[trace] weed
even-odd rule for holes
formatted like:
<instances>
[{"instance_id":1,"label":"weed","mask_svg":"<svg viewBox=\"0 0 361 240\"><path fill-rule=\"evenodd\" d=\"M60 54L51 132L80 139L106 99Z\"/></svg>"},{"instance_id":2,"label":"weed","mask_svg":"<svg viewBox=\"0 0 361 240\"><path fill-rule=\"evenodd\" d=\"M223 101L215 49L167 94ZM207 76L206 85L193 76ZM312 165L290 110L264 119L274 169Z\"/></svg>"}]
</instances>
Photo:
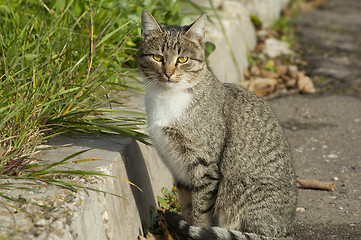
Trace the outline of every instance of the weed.
<instances>
[{"instance_id":1,"label":"weed","mask_svg":"<svg viewBox=\"0 0 361 240\"><path fill-rule=\"evenodd\" d=\"M163 188L162 191L162 197L158 196L157 197L158 202L159 206L163 208L164 210L169 211L175 212L179 212L180 208L179 201L178 202L175 186L171 191L166 188Z\"/></svg>"},{"instance_id":2,"label":"weed","mask_svg":"<svg viewBox=\"0 0 361 240\"><path fill-rule=\"evenodd\" d=\"M171 191L166 188L162 188L162 196L157 196L158 203L158 207L156 210L152 205L150 208L150 221L151 225L150 229L145 228L148 232L148 230L152 233L156 235L160 235L163 236L164 232L164 227L163 229L160 225L164 222L164 218L163 214L167 211L170 211L178 213L180 210L180 206L178 198L177 199L176 187L173 187Z\"/></svg>"},{"instance_id":3,"label":"weed","mask_svg":"<svg viewBox=\"0 0 361 240\"><path fill-rule=\"evenodd\" d=\"M263 26L262 22L256 15L252 14L250 15L250 19L256 29L258 30L262 29L262 24Z\"/></svg>"},{"instance_id":4,"label":"weed","mask_svg":"<svg viewBox=\"0 0 361 240\"><path fill-rule=\"evenodd\" d=\"M274 60L270 59L265 63L264 69L272 72L276 72L275 64Z\"/></svg>"}]
</instances>

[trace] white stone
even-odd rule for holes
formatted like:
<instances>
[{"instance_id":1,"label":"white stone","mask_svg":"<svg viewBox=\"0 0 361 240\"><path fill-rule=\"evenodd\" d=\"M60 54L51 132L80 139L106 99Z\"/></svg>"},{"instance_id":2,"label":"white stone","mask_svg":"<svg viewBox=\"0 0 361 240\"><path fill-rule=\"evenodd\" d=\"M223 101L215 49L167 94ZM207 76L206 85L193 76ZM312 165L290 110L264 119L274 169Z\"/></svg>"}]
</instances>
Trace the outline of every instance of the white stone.
<instances>
[{"instance_id":1,"label":"white stone","mask_svg":"<svg viewBox=\"0 0 361 240\"><path fill-rule=\"evenodd\" d=\"M47 223L48 222L44 219L39 219L36 223L36 225L43 226L45 226Z\"/></svg>"},{"instance_id":2,"label":"white stone","mask_svg":"<svg viewBox=\"0 0 361 240\"><path fill-rule=\"evenodd\" d=\"M328 158L333 159L338 158L338 155L334 154L330 154L329 153Z\"/></svg>"},{"instance_id":3,"label":"white stone","mask_svg":"<svg viewBox=\"0 0 361 240\"><path fill-rule=\"evenodd\" d=\"M269 38L265 40L265 45L262 51L266 55L270 58L274 58L283 55L289 55L293 53L289 48L287 43L286 43L274 38Z\"/></svg>"},{"instance_id":4,"label":"white stone","mask_svg":"<svg viewBox=\"0 0 361 240\"><path fill-rule=\"evenodd\" d=\"M301 207L297 207L296 210L296 212L300 212L301 213L305 212L305 208Z\"/></svg>"}]
</instances>

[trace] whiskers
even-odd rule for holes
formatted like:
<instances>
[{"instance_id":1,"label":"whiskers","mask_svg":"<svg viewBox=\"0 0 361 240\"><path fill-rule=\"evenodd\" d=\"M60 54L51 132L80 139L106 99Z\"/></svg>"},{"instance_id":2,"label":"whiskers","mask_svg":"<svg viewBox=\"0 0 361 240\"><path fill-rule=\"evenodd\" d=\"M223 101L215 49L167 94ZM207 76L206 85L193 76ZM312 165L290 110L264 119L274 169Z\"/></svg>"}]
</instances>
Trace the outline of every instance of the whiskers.
<instances>
[{"instance_id":1,"label":"whiskers","mask_svg":"<svg viewBox=\"0 0 361 240\"><path fill-rule=\"evenodd\" d=\"M143 72L144 86L147 91L148 91L155 87L158 88L163 88L177 90L182 89L186 89L191 87L195 84L189 82L189 78L185 78L184 74L179 74L172 76L171 80L170 81L166 81L166 80L161 78L163 77L154 72L148 71L150 72L144 71Z\"/></svg>"},{"instance_id":2,"label":"whiskers","mask_svg":"<svg viewBox=\"0 0 361 240\"><path fill-rule=\"evenodd\" d=\"M145 86L144 84L145 89L149 89L156 85L158 82L158 80L154 78L148 78L145 82Z\"/></svg>"},{"instance_id":3,"label":"whiskers","mask_svg":"<svg viewBox=\"0 0 361 240\"><path fill-rule=\"evenodd\" d=\"M159 81L159 75L158 75L153 72L143 72L144 85L145 89L149 89L156 85Z\"/></svg>"}]
</instances>

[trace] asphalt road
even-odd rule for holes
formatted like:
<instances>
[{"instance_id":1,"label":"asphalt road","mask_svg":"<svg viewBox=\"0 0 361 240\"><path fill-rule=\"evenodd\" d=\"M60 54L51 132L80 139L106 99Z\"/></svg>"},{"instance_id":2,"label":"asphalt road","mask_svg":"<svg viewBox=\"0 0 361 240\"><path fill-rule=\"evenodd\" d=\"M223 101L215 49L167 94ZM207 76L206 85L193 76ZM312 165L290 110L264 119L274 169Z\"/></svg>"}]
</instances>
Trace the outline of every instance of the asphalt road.
<instances>
[{"instance_id":1,"label":"asphalt road","mask_svg":"<svg viewBox=\"0 0 361 240\"><path fill-rule=\"evenodd\" d=\"M294 165L297 177L301 179L313 179L336 183L335 192L327 191L299 189L298 208L296 223L296 231L298 239L361 239L361 119L361 99L349 96L338 96L334 95L326 96L315 95L311 96L304 96L296 95L271 100L269 102L279 118L291 146L294 159Z\"/></svg>"},{"instance_id":2,"label":"asphalt road","mask_svg":"<svg viewBox=\"0 0 361 240\"><path fill-rule=\"evenodd\" d=\"M295 161L294 165L297 177L303 179L314 179L336 183L335 192L327 191L299 189L298 204L295 230L297 239L305 240L312 239L361 239L361 30L361 2L357 0L329 0L316 11L302 13L297 20L300 46L299 50L308 64L305 70L318 88L318 93L311 95L292 95L273 99L268 101L277 114L288 138Z\"/></svg>"}]
</instances>

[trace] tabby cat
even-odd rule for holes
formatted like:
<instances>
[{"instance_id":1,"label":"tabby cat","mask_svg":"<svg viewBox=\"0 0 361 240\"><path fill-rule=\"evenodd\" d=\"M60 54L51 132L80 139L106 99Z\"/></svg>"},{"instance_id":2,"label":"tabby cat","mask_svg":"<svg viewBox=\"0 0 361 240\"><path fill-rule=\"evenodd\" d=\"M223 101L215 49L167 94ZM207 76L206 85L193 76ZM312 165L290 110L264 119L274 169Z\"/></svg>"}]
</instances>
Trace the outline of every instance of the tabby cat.
<instances>
[{"instance_id":1,"label":"tabby cat","mask_svg":"<svg viewBox=\"0 0 361 240\"><path fill-rule=\"evenodd\" d=\"M295 214L296 196L296 186L289 147L284 134L274 114L264 101L238 86L221 83L207 66L205 61L204 36L206 15L201 15L191 26L161 26L148 11L144 10L141 17L142 33L139 54L139 68L144 78L146 91L145 100L149 135L159 155L173 174L180 198L182 218L176 213L166 213L166 222L171 232L179 239L196 239L200 240L219 239L275 239L291 236L293 218Z\"/></svg>"}]
</instances>

